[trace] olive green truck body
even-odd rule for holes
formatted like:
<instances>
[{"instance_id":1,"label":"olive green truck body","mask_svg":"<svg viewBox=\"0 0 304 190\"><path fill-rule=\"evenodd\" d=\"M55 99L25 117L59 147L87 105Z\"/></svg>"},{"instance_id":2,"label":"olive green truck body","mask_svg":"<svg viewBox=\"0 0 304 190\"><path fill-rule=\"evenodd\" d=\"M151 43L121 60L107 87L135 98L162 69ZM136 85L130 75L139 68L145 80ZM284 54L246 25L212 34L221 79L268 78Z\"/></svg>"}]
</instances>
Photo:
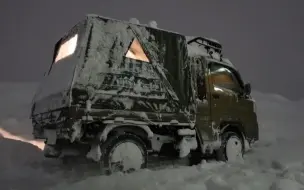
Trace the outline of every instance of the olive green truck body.
<instances>
[{"instance_id":1,"label":"olive green truck body","mask_svg":"<svg viewBox=\"0 0 304 190\"><path fill-rule=\"evenodd\" d=\"M176 33L148 26L125 22L89 14L85 19L77 24L63 37L58 41L55 47L53 60L49 70L35 95L31 114L34 137L38 139L46 139L46 147L54 147L61 153L65 147L90 146L95 143L105 142L113 130L119 130L139 136L146 144L147 148L151 153L160 152L164 145L170 143L177 145L182 138L187 136L196 140L195 146L190 147L191 151L199 150L202 154L210 154L221 147L221 134L226 131L233 131L241 137L245 149L259 139L259 132L255 104L250 95L250 85L243 82L240 74L231 62L223 57L221 44L215 40L199 37L189 37ZM57 153L53 157L57 157L61 154Z\"/></svg>"}]
</instances>

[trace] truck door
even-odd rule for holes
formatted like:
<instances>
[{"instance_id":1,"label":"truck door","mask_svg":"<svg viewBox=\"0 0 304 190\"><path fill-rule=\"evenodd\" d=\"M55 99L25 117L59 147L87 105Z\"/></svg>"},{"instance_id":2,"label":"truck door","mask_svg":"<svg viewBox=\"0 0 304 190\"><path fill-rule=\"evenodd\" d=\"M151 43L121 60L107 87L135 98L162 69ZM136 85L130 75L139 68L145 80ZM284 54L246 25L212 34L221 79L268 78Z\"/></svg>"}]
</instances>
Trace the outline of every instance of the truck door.
<instances>
[{"instance_id":1,"label":"truck door","mask_svg":"<svg viewBox=\"0 0 304 190\"><path fill-rule=\"evenodd\" d=\"M231 70L236 78L238 82L239 86L239 90L235 90L240 93L239 94L237 101L234 107L236 109L235 113L237 114L236 116L242 124L243 126L244 134L246 138L253 139L258 137L258 128L257 117L255 107L255 103L253 99L251 98L250 94L246 94L245 90L245 86L240 74L237 71Z\"/></svg>"},{"instance_id":2,"label":"truck door","mask_svg":"<svg viewBox=\"0 0 304 190\"><path fill-rule=\"evenodd\" d=\"M238 102L240 91L240 86L239 82L234 74L234 70L231 68L219 63L214 63L212 62L208 64L209 71L208 76L210 82L211 116L212 123L214 130L220 125L222 121L238 121Z\"/></svg>"}]
</instances>

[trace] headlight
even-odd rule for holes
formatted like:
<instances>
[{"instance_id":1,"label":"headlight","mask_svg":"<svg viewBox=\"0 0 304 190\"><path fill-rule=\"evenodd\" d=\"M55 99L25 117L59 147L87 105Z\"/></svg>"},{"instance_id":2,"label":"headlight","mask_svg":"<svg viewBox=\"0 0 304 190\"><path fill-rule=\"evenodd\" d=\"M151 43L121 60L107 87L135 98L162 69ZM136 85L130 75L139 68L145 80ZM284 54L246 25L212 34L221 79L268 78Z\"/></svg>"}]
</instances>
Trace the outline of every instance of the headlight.
<instances>
[{"instance_id":1,"label":"headlight","mask_svg":"<svg viewBox=\"0 0 304 190\"><path fill-rule=\"evenodd\" d=\"M75 52L77 45L78 38L78 34L75 35L67 41L62 44L59 49L55 60L55 63L64 58L71 55Z\"/></svg>"}]
</instances>

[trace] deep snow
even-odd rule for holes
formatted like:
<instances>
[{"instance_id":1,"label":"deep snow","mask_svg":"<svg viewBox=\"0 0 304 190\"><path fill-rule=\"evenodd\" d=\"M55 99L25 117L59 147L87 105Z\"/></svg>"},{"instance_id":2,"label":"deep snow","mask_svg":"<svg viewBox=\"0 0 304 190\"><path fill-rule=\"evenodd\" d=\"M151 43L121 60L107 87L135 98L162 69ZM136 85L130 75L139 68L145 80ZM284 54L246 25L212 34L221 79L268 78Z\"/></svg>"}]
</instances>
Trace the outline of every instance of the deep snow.
<instances>
[{"instance_id":1,"label":"deep snow","mask_svg":"<svg viewBox=\"0 0 304 190\"><path fill-rule=\"evenodd\" d=\"M304 129L301 121L304 115L304 101L292 102L278 95L258 93L253 93L257 103L261 141L256 144L254 149L246 155L244 163L207 163L203 161L201 165L190 167L168 168L156 171L143 170L129 175L122 175L118 174L110 176L84 177L80 180L78 175L72 170L61 169L59 164L55 161L44 159L41 150L43 143L31 141L31 125L28 118L30 107L29 107L36 85L32 83L0 83L0 91L1 95L0 104L0 133L7 138L0 137L0 190L37 189L69 190L96 189L117 190L128 189L132 190L141 189L154 189L221 190L235 189L240 190L279 190L283 189L290 190L304 189L304 153L303 149L304 141Z\"/></svg>"}]
</instances>

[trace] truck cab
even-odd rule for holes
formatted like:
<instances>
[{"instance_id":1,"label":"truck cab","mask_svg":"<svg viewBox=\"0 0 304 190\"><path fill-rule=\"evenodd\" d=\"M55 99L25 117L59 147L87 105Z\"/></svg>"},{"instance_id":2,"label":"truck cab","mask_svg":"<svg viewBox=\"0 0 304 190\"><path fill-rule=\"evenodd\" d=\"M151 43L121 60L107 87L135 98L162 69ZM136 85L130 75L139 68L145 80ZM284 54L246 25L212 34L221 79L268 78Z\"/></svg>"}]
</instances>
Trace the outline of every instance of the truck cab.
<instances>
[{"instance_id":1,"label":"truck cab","mask_svg":"<svg viewBox=\"0 0 304 190\"><path fill-rule=\"evenodd\" d=\"M251 89L250 84L243 82L240 74L230 61L223 57L221 44L215 40L202 37L190 37L174 32L136 23L121 21L96 15L88 15L85 19L77 24L58 41L55 46L54 55L50 68L35 95L31 113L34 137L38 139L45 139L45 156L56 158L63 157L72 152L79 156L84 156L101 164L104 171L113 172L118 171L127 171L147 167L152 158L172 160L186 159L191 160L194 156L198 160L207 155L223 161L241 159L246 149L258 139L258 126L254 102L250 95Z\"/></svg>"},{"instance_id":2,"label":"truck cab","mask_svg":"<svg viewBox=\"0 0 304 190\"><path fill-rule=\"evenodd\" d=\"M204 150L208 149L212 146L211 150L219 148L222 143L218 143L216 139L223 140L221 136L226 131L230 131L238 134L242 139L244 143L243 148L247 149L254 141L258 140L259 134L255 103L250 94L251 92L251 84L243 82L241 75L234 65L228 59L223 57L221 44L215 40L199 37L188 37L188 45L189 55L196 70L196 83L198 101L197 108L197 125L198 131L204 142Z\"/></svg>"}]
</instances>

